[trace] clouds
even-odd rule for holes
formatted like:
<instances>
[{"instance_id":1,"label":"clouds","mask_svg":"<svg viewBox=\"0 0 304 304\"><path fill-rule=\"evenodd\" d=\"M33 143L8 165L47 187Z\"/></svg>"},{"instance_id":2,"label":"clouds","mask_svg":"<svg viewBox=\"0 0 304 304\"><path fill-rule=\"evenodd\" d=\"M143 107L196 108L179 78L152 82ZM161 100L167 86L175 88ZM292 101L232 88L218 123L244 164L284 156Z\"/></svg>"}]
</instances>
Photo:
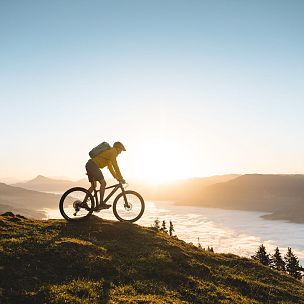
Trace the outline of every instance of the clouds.
<instances>
[{"instance_id":1,"label":"clouds","mask_svg":"<svg viewBox=\"0 0 304 304\"><path fill-rule=\"evenodd\" d=\"M302 266L304 263L304 244L303 240L304 230L304 225L289 223L281 221L271 221L260 218L261 212L254 212L208 208L184 207L179 207L169 202L146 202L147 206L146 210L142 218L138 222L139 225L149 226L153 225L155 219L164 220L169 224L170 219L173 223L175 232L179 238L197 245L199 237L200 244L204 247L211 246L218 253L231 253L242 256L249 257L255 253L259 246L263 243L268 253L273 254L276 247L278 246L283 257L290 246L299 259ZM111 210L102 211L101 217L115 220ZM51 213L51 217L60 217L60 213L56 211L57 214Z\"/></svg>"}]
</instances>

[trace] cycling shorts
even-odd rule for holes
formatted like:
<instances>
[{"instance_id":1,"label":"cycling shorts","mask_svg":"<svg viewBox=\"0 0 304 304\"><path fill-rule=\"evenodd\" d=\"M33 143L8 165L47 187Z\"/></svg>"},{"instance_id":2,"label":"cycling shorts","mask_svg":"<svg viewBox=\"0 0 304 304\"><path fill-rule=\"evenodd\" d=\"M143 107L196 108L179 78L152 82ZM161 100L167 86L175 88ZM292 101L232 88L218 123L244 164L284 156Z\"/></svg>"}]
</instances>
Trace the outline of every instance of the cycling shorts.
<instances>
[{"instance_id":1,"label":"cycling shorts","mask_svg":"<svg viewBox=\"0 0 304 304\"><path fill-rule=\"evenodd\" d=\"M89 181L92 182L93 180L97 181L104 180L104 177L101 171L98 167L96 163L91 159L86 163L86 169L88 176Z\"/></svg>"}]
</instances>

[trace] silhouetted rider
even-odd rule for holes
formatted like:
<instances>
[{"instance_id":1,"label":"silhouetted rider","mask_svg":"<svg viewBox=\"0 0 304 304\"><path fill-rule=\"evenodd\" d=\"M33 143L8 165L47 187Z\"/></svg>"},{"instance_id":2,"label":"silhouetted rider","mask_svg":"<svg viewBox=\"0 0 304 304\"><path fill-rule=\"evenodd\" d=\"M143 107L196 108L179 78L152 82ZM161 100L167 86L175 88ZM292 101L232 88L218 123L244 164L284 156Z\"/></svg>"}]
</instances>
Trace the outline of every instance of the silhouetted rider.
<instances>
[{"instance_id":1,"label":"silhouetted rider","mask_svg":"<svg viewBox=\"0 0 304 304\"><path fill-rule=\"evenodd\" d=\"M120 171L116 158L122 151L126 151L124 145L120 142L115 142L112 147L93 158L88 160L86 164L86 169L91 186L87 191L92 192L96 186L96 181L100 182L100 205L98 206L96 211L103 209L107 209L112 206L103 202L106 184L103 174L100 169L101 169L107 166L113 177L122 183L126 183Z\"/></svg>"}]
</instances>

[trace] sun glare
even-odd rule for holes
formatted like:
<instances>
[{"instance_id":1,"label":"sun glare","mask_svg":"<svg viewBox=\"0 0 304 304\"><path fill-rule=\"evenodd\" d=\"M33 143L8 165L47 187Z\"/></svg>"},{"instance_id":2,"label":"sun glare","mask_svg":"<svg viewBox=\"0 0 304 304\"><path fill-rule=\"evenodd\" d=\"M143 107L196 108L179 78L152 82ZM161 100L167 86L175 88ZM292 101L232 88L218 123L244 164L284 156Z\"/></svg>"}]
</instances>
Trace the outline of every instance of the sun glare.
<instances>
[{"instance_id":1,"label":"sun glare","mask_svg":"<svg viewBox=\"0 0 304 304\"><path fill-rule=\"evenodd\" d=\"M139 171L142 179L149 183L158 184L177 180L187 178L191 176L190 167L186 167L185 163L183 163L183 158L182 154L185 153L177 144L158 142L154 142L153 144L145 145L146 144L141 145L142 152L138 164L140 167Z\"/></svg>"}]
</instances>

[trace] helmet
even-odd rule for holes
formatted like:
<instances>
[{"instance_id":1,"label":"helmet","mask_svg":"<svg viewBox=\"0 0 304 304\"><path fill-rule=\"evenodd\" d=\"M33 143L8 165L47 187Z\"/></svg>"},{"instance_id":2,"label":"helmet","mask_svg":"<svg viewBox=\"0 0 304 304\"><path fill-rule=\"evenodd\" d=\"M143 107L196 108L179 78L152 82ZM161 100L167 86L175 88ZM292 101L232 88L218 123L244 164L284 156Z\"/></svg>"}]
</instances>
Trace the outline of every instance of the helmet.
<instances>
[{"instance_id":1,"label":"helmet","mask_svg":"<svg viewBox=\"0 0 304 304\"><path fill-rule=\"evenodd\" d=\"M127 151L126 150L124 146L121 142L116 142L112 145L114 146L112 147L119 148L123 151Z\"/></svg>"}]
</instances>

